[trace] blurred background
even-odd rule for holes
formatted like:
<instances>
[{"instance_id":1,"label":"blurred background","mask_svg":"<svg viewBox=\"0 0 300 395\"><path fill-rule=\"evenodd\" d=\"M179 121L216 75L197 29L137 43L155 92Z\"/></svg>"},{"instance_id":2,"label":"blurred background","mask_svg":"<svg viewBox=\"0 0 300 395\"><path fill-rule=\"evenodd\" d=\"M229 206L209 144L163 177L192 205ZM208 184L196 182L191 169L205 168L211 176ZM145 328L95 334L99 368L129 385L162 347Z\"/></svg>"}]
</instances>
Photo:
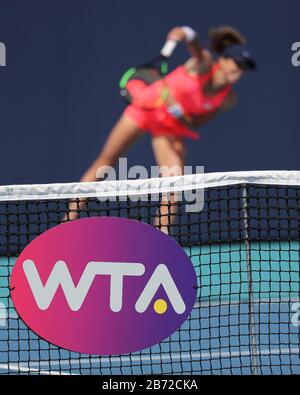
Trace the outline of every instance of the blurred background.
<instances>
[{"instance_id":1,"label":"blurred background","mask_svg":"<svg viewBox=\"0 0 300 395\"><path fill-rule=\"evenodd\" d=\"M248 45L260 64L258 71L247 75L236 88L239 95L239 105L234 111L225 114L201 129L202 138L200 142L188 141L187 165L203 165L206 172L244 170L300 170L299 92L300 68L291 66L292 44L300 39L299 26L300 4L298 0L280 0L246 1L234 0L207 2L196 0L100 0L0 0L0 42L5 43L7 50L7 67L0 67L0 127L1 133L0 170L0 184L67 182L78 180L100 149L112 127L124 109L124 104L118 94L118 80L125 69L149 59L159 51L170 28L177 25L189 25L197 30L204 44L209 28L227 23L239 29L248 39ZM149 135L145 135L128 153L129 165L139 164L149 167L154 164ZM182 45L172 58L171 66L175 67L189 56Z\"/></svg>"}]
</instances>

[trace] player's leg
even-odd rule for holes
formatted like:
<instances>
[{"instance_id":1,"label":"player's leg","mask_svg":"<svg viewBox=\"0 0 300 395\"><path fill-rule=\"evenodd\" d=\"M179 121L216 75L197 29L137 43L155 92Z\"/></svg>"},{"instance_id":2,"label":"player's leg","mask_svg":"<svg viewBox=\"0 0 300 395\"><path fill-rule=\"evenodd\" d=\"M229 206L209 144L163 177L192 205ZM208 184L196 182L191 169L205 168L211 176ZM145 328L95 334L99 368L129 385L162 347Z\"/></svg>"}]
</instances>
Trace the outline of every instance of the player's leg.
<instances>
[{"instance_id":1,"label":"player's leg","mask_svg":"<svg viewBox=\"0 0 300 395\"><path fill-rule=\"evenodd\" d=\"M135 122L125 115L123 114L110 133L108 138L104 146L95 160L85 173L81 179L81 182L89 182L96 181L104 177L109 167L114 166L119 157L126 152L126 151L139 137L142 133L142 130L137 126ZM79 211L85 207L86 202L85 198L78 201L69 202L69 210L64 219L69 220L76 219Z\"/></svg>"},{"instance_id":2,"label":"player's leg","mask_svg":"<svg viewBox=\"0 0 300 395\"><path fill-rule=\"evenodd\" d=\"M156 161L161 170L161 176L163 177L178 176L183 175L186 149L184 141L181 139L176 137L162 136L153 137L152 145ZM161 203L158 215L155 220L154 225L160 228L164 233L169 233L169 226L173 224L176 218L178 207L176 203L176 195L172 194L168 197L163 197Z\"/></svg>"},{"instance_id":3,"label":"player's leg","mask_svg":"<svg viewBox=\"0 0 300 395\"><path fill-rule=\"evenodd\" d=\"M102 149L96 159L82 177L81 182L89 182L101 179L105 174L109 166L114 166L116 162L137 139L142 133L141 129L127 116L123 115L116 124L110 133Z\"/></svg>"}]
</instances>

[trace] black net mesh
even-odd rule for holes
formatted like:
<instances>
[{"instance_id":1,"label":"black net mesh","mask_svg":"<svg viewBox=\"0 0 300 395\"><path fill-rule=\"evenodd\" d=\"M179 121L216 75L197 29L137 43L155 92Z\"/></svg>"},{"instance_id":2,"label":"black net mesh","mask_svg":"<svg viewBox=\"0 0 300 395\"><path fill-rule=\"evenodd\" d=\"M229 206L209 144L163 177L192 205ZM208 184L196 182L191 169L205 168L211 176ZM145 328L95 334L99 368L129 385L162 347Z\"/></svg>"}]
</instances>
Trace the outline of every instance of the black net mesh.
<instances>
[{"instance_id":1,"label":"black net mesh","mask_svg":"<svg viewBox=\"0 0 300 395\"><path fill-rule=\"evenodd\" d=\"M25 246L38 235L61 222L70 209L77 211L79 217L106 216L126 217L153 224L159 212L160 203L144 196L140 199L108 199L100 201L95 198L87 199L85 207L80 207L80 199L74 200L72 206L68 199L60 199L0 202L0 374L223 374L300 374L299 338L300 262L300 187L284 186L268 186L247 184L205 189L204 206L201 212L185 212L185 202L173 204L177 211L175 222L167 221L170 236L176 239L191 258L198 277L197 302L188 320L171 337L152 348L128 355L105 357L77 354L51 345L31 332L16 314L10 298L9 277L16 258ZM160 223L166 223L159 213Z\"/></svg>"}]
</instances>

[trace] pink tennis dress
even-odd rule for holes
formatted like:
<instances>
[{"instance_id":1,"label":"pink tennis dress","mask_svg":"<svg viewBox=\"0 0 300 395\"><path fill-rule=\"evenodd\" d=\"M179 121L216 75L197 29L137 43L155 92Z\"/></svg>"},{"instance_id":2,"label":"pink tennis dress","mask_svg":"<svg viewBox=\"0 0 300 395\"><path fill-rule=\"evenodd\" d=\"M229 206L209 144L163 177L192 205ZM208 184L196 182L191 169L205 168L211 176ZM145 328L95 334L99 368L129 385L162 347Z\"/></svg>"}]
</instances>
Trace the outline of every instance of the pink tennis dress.
<instances>
[{"instance_id":1,"label":"pink tennis dress","mask_svg":"<svg viewBox=\"0 0 300 395\"><path fill-rule=\"evenodd\" d=\"M155 82L148 86L144 82L137 80L131 82L131 92L134 99L132 103L125 109L124 114L130 118L142 129L149 132L154 136L163 135L171 135L181 137L188 137L195 140L199 138L199 134L186 126L179 120L175 118L168 113L165 104L155 109L145 109L140 107L148 101L153 101L153 97L157 97L157 92L162 89L163 81L161 80ZM207 115L217 110L224 102L231 89L230 85L225 86L224 88L211 97L204 94L204 87L207 82L218 69L220 65L215 64L207 74L203 75L198 74L194 75L189 74L184 66L180 66L166 76L165 80L170 93L183 108L186 114L193 116Z\"/></svg>"}]
</instances>

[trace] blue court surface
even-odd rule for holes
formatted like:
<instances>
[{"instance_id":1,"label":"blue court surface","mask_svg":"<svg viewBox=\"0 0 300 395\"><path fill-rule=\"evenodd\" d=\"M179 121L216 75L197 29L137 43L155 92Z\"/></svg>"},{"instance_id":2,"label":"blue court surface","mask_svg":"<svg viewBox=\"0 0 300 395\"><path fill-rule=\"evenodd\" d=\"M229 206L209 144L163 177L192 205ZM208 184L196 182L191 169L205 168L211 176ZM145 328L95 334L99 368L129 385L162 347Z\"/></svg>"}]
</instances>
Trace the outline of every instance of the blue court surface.
<instances>
[{"instance_id":1,"label":"blue court surface","mask_svg":"<svg viewBox=\"0 0 300 395\"><path fill-rule=\"evenodd\" d=\"M221 374L300 374L300 353L299 349L300 333L299 311L300 287L300 242L279 242L275 241L208 245L186 248L186 252L192 259L198 278L198 293L197 302L190 317L175 334L158 345L138 353L115 357L98 357L73 353L58 348L40 339L34 334L17 318L9 299L8 276L15 259L2 257L0 263L0 374L42 374Z\"/></svg>"}]
</instances>

